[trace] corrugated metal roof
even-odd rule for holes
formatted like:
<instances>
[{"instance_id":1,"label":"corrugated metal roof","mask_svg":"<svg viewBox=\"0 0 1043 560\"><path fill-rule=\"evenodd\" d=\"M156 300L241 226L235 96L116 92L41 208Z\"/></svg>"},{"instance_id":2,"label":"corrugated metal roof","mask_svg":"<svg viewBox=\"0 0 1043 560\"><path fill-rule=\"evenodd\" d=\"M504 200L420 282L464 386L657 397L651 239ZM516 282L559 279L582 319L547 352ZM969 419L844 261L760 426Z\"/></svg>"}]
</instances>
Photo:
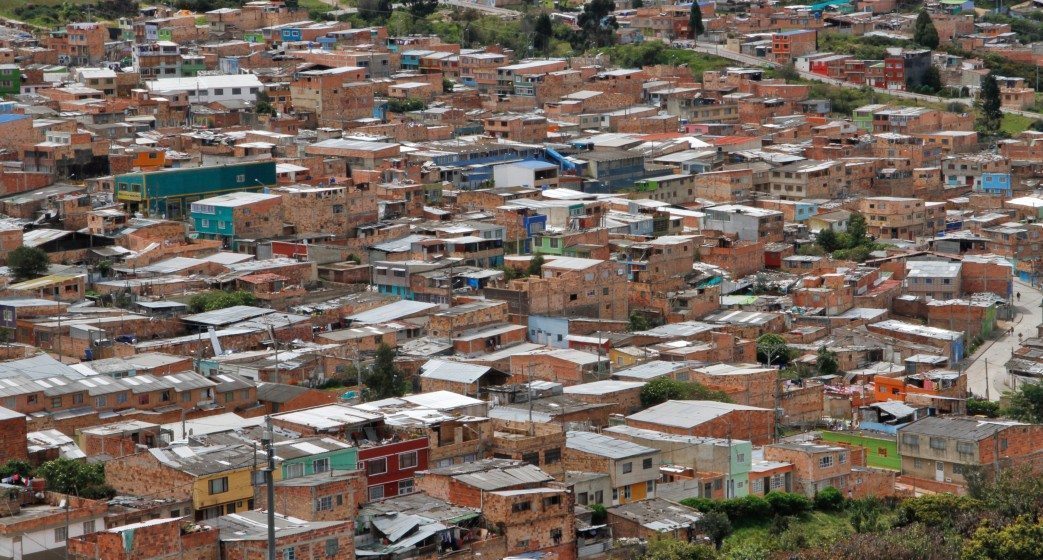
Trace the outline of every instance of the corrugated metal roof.
<instances>
[{"instance_id":1,"label":"corrugated metal roof","mask_svg":"<svg viewBox=\"0 0 1043 560\"><path fill-rule=\"evenodd\" d=\"M480 366L445 360L437 359L432 359L421 366L421 378L434 379L469 384L473 384L492 369L486 366Z\"/></svg>"},{"instance_id":2,"label":"corrugated metal roof","mask_svg":"<svg viewBox=\"0 0 1043 560\"><path fill-rule=\"evenodd\" d=\"M600 456L615 460L658 453L657 449L643 446L626 440L622 440L591 432L569 431L566 435L566 447L571 450Z\"/></svg>"}]
</instances>

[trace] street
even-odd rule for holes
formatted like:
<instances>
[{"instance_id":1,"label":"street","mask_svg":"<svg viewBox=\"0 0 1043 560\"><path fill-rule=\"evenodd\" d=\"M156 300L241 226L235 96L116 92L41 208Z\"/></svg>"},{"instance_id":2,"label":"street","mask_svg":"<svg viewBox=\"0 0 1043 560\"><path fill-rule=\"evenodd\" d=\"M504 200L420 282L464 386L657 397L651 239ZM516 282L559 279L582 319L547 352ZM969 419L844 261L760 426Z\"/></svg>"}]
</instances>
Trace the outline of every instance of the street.
<instances>
[{"instance_id":1,"label":"street","mask_svg":"<svg viewBox=\"0 0 1043 560\"><path fill-rule=\"evenodd\" d=\"M727 50L719 45L704 43L699 43L690 49L699 52L733 60L750 66L777 68L780 64L757 57ZM970 107L974 104L975 98L947 98L910 92L873 88L876 92L902 98L937 103L959 102ZM802 78L851 89L859 89L864 86L855 83L834 79L809 72L797 71ZM1035 119L1043 119L1043 114L1007 108L1002 108L1002 112L1023 116Z\"/></svg>"},{"instance_id":2,"label":"street","mask_svg":"<svg viewBox=\"0 0 1043 560\"><path fill-rule=\"evenodd\" d=\"M979 352L965 370L967 374L968 391L979 397L988 396L990 400L998 400L1002 393L1008 389L1010 380L1004 365L1010 359L1012 352L1018 345L1018 334L1022 334L1024 338L1036 337L1036 328L1043 320L1041 309L1042 293L1028 284L1015 280L1014 291L1022 293L1020 302L1015 299L1015 306L1018 314L1015 318L1014 335L1005 335L996 341L987 341L985 349ZM986 392L986 369L990 384Z\"/></svg>"}]
</instances>

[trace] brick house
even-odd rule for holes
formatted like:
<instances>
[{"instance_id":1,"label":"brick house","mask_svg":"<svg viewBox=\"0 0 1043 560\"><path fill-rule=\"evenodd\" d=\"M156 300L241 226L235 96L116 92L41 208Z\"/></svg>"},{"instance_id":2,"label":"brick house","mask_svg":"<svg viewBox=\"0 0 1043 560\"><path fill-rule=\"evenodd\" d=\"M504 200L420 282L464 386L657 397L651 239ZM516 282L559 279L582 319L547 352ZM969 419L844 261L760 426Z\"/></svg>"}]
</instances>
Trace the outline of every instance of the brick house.
<instances>
[{"instance_id":1,"label":"brick house","mask_svg":"<svg viewBox=\"0 0 1043 560\"><path fill-rule=\"evenodd\" d=\"M141 558L182 558L188 560L213 560L219 558L219 531L213 528L194 524L179 518L159 518L110 528L68 539L67 558L71 560L133 560Z\"/></svg>"},{"instance_id":2,"label":"brick house","mask_svg":"<svg viewBox=\"0 0 1043 560\"><path fill-rule=\"evenodd\" d=\"M564 394L581 401L591 403L609 403L613 405L608 413L626 415L639 411L642 407L640 396L644 382L615 380L603 380L569 386L563 389Z\"/></svg>"},{"instance_id":3,"label":"brick house","mask_svg":"<svg viewBox=\"0 0 1043 560\"><path fill-rule=\"evenodd\" d=\"M554 479L538 467L518 460L493 458L481 460L466 464L435 468L417 472L416 481L417 489L435 498L447 501L455 505L482 509L486 493L493 491L524 490L542 487Z\"/></svg>"},{"instance_id":4,"label":"brick house","mask_svg":"<svg viewBox=\"0 0 1043 560\"><path fill-rule=\"evenodd\" d=\"M866 450L862 447L841 445L830 442L829 444L806 443L780 443L763 446L764 460L793 463L794 467L793 474L793 491L811 497L828 487L834 487L846 495L861 497L856 481L857 477L853 469L866 466Z\"/></svg>"},{"instance_id":5,"label":"brick house","mask_svg":"<svg viewBox=\"0 0 1043 560\"><path fill-rule=\"evenodd\" d=\"M38 492L43 488L22 488L9 486L0 491L0 500L3 504L0 522L0 553L7 558L61 558L64 554L69 537L77 537L103 529L108 506L107 502L84 499L75 496L48 492Z\"/></svg>"},{"instance_id":6,"label":"brick house","mask_svg":"<svg viewBox=\"0 0 1043 560\"><path fill-rule=\"evenodd\" d=\"M321 557L333 560L354 560L354 522L349 520L323 521L304 521L276 513L275 517L276 535L275 544L279 557L284 559ZM213 524L220 532L220 559L225 560L263 560L268 554L266 511L254 510L220 517Z\"/></svg>"},{"instance_id":7,"label":"brick house","mask_svg":"<svg viewBox=\"0 0 1043 560\"><path fill-rule=\"evenodd\" d=\"M219 446L208 448L181 446L176 453L169 449L152 449L106 462L106 482L119 492L135 495L147 490L148 494L159 498L192 499L192 509L197 520L214 519L224 514L253 508L252 474L258 462L254 445Z\"/></svg>"},{"instance_id":8,"label":"brick house","mask_svg":"<svg viewBox=\"0 0 1043 560\"><path fill-rule=\"evenodd\" d=\"M508 378L507 374L498 371L490 367L438 359L432 359L422 365L419 376L421 391L425 392L438 391L449 391L469 396L478 397L483 393L482 388L505 383Z\"/></svg>"},{"instance_id":9,"label":"brick house","mask_svg":"<svg viewBox=\"0 0 1043 560\"><path fill-rule=\"evenodd\" d=\"M720 438L746 439L757 445L767 444L773 441L775 433L775 412L770 409L711 401L687 401L671 400L626 417L625 425L676 434Z\"/></svg>"},{"instance_id":10,"label":"brick house","mask_svg":"<svg viewBox=\"0 0 1043 560\"><path fill-rule=\"evenodd\" d=\"M658 449L648 447L629 441L591 432L570 431L566 433L566 444L564 456L564 466L568 471L605 472L610 475L612 482L611 505L617 505L655 497L655 486L659 476L660 453Z\"/></svg>"},{"instance_id":11,"label":"brick house","mask_svg":"<svg viewBox=\"0 0 1043 560\"><path fill-rule=\"evenodd\" d=\"M27 427L26 416L18 412L0 407L0 463L5 464L12 460L20 460L24 461L28 459L27 440L26 441Z\"/></svg>"},{"instance_id":12,"label":"brick house","mask_svg":"<svg viewBox=\"0 0 1043 560\"><path fill-rule=\"evenodd\" d=\"M493 419L493 440L490 450L492 457L499 459L511 459L524 462L540 468L547 473L558 478L564 473L562 459L565 442L565 433L561 425L554 423L529 423L525 421L517 421Z\"/></svg>"},{"instance_id":13,"label":"brick house","mask_svg":"<svg viewBox=\"0 0 1043 560\"><path fill-rule=\"evenodd\" d=\"M548 487L536 487L516 490L495 490L485 493L481 511L488 524L502 528L506 544L506 554L513 555L539 553L551 553L559 560L575 560L577 553L576 544L576 531L573 494L565 489Z\"/></svg>"},{"instance_id":14,"label":"brick house","mask_svg":"<svg viewBox=\"0 0 1043 560\"><path fill-rule=\"evenodd\" d=\"M1038 465L1041 457L1037 443L1043 431L1043 426L1004 420L991 420L979 418L946 416L924 418L898 429L898 449L902 463L902 481L915 482L917 487L962 494L966 493L967 485L966 475L970 469L981 469L986 474L1024 464Z\"/></svg>"},{"instance_id":15,"label":"brick house","mask_svg":"<svg viewBox=\"0 0 1043 560\"><path fill-rule=\"evenodd\" d=\"M362 471L343 471L333 470L275 482L275 507L278 513L289 517L311 521L327 521L350 520L356 518L360 505L367 501L366 478ZM260 484L254 490L254 500L258 509L267 509L267 484Z\"/></svg>"}]
</instances>

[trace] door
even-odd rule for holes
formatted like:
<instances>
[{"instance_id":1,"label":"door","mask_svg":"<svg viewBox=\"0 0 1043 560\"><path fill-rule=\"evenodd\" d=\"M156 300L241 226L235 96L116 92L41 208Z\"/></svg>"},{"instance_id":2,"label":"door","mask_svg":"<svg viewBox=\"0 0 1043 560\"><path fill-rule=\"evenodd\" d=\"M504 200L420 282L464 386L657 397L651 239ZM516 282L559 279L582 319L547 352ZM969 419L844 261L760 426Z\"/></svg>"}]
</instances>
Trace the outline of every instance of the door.
<instances>
[{"instance_id":1,"label":"door","mask_svg":"<svg viewBox=\"0 0 1043 560\"><path fill-rule=\"evenodd\" d=\"M938 460L936 463L935 480L939 482L944 482L944 463Z\"/></svg>"}]
</instances>

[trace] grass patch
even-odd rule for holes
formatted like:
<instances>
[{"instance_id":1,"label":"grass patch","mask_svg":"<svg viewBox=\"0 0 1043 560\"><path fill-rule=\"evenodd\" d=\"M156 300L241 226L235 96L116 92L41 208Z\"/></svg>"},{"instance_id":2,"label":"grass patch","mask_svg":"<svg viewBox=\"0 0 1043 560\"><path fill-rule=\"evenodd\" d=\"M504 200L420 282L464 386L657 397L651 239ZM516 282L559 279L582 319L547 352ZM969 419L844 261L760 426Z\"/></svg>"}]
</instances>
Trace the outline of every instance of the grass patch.
<instances>
[{"instance_id":1,"label":"grass patch","mask_svg":"<svg viewBox=\"0 0 1043 560\"><path fill-rule=\"evenodd\" d=\"M1033 124L1034 120L1032 118L1020 115L1004 113L1001 123L1000 130L1012 136L1020 133L1028 129Z\"/></svg>"},{"instance_id":2,"label":"grass patch","mask_svg":"<svg viewBox=\"0 0 1043 560\"><path fill-rule=\"evenodd\" d=\"M722 549L726 553L736 548L753 548L767 551L776 550L791 550L814 546L824 546L854 533L846 512L829 513L818 511L814 511L793 520L783 531L769 519L756 523L750 523L736 526L734 532L725 539Z\"/></svg>"},{"instance_id":3,"label":"grass patch","mask_svg":"<svg viewBox=\"0 0 1043 560\"><path fill-rule=\"evenodd\" d=\"M897 448L897 441L888 439L877 438L855 434L824 431L821 434L823 440L861 446L867 448L867 465L871 467L897 470L901 470L901 460Z\"/></svg>"}]
</instances>

